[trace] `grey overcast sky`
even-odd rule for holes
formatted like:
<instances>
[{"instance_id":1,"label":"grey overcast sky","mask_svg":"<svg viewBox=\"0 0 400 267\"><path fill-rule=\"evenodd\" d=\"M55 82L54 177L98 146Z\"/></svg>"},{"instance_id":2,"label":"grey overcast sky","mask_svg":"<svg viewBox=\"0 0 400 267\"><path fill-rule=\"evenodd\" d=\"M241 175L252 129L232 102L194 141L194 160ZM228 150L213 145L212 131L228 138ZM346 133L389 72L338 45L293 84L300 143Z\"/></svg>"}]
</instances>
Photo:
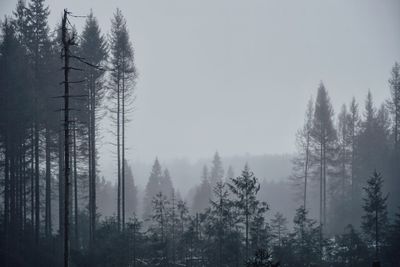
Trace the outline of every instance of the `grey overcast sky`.
<instances>
[{"instance_id":1,"label":"grey overcast sky","mask_svg":"<svg viewBox=\"0 0 400 267\"><path fill-rule=\"evenodd\" d=\"M353 95L362 104L369 88L378 104L390 95L387 83L392 65L400 59L400 0L330 0L289 1L275 0L230 1L144 0L98 0L94 1L72 0L46 0L52 12L49 21L53 29L60 19L62 10L66 8L78 15L87 14L91 7L105 34L109 32L111 18L117 6L121 9L127 20L136 55L136 64L140 74L137 84L135 111L127 132L129 148L128 159L150 161L157 155L162 159L186 157L193 159L210 156L217 150L223 155L278 153L290 153L294 151L294 134L302 124L306 101L314 94L321 80L325 83L336 111L344 102L348 103ZM0 0L0 15L10 14L16 5L16 0ZM101 161L109 163L112 156L109 152L112 148L106 144L102 147ZM84 20L75 17L74 21L80 29ZM104 143L110 138L105 133ZM103 125L109 127L107 119Z\"/></svg>"}]
</instances>

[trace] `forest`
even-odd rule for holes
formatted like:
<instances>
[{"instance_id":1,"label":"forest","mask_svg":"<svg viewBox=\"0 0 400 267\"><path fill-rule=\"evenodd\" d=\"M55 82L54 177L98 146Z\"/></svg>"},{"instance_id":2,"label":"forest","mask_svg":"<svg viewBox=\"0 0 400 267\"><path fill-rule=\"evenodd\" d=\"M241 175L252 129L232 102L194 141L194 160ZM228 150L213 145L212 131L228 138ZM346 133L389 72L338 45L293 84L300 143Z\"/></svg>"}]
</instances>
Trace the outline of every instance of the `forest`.
<instances>
[{"instance_id":1,"label":"forest","mask_svg":"<svg viewBox=\"0 0 400 267\"><path fill-rule=\"evenodd\" d=\"M328 88L322 81L305 107L303 125L293 136L297 149L290 157L291 174L286 178L292 195L288 197L283 184L266 182L254 170L251 164L241 161L241 170L236 173L231 166L224 166L222 156L216 151L197 176L202 180L185 196L175 187L173 176L156 156L143 191L139 192L134 177L135 170L126 157L127 143L126 125L132 122L140 67L135 64L135 47L127 26L128 11L114 9L110 29L101 29L93 11L84 16L67 9L57 25L49 25L50 8L44 0L19 0L13 12L1 19L0 56L0 265L13 267L24 266L145 266L186 267L337 266L361 267L370 266L400 266L400 64L394 58L391 72L387 74L387 91L390 97L381 103L376 103L371 92L366 89L364 99L351 98L338 111L334 111ZM111 183L99 171L99 147L102 143L101 126L110 130L112 137L115 176ZM286 217L287 211L278 209L267 200L270 193L295 201L294 216ZM73 24L76 20L86 21L80 33ZM104 116L109 118L110 125L102 125Z\"/></svg>"}]
</instances>

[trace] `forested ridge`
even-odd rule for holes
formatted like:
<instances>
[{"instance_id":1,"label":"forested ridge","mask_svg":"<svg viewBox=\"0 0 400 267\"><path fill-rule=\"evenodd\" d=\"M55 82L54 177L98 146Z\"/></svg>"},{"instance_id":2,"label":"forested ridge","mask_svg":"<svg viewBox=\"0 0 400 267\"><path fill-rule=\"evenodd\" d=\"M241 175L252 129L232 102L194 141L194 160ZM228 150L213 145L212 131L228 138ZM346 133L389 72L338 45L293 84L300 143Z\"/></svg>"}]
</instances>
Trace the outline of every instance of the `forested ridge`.
<instances>
[{"instance_id":1,"label":"forested ridge","mask_svg":"<svg viewBox=\"0 0 400 267\"><path fill-rule=\"evenodd\" d=\"M126 159L126 126L132 119L138 74L135 62L134 37L130 37L124 10L116 9L111 20L111 29L100 29L96 15L91 12L85 16L78 16L71 11L67 22L71 43L69 137L69 159L64 157L64 86L63 65L66 55L63 49L61 25L48 25L50 10L44 0L19 0L13 13L1 21L0 52L0 266L63 266L65 207L69 207L70 245L69 266L210 266L355 266L400 266L400 94L400 65L395 62L388 76L387 90L391 95L384 103L375 103L372 94L366 90L365 99L351 99L335 113L327 87L322 81L305 107L304 124L292 138L296 140L297 150L292 160L293 169L288 181L293 188L297 209L293 218L287 218L284 211L277 211L265 198L273 184L263 181L245 161L240 172L224 165L218 151L199 174L200 183L184 197L175 187L173 175L156 157L143 192L139 194L134 178L135 171ZM101 125L112 133L115 165L114 185L101 176L98 163L101 140L100 123L106 116L111 125ZM70 164L69 191L65 196L64 162ZM85 20L83 30L79 33L74 26L74 19ZM289 198L280 185L275 185L273 193ZM113 210L112 214L101 214L106 210Z\"/></svg>"}]
</instances>

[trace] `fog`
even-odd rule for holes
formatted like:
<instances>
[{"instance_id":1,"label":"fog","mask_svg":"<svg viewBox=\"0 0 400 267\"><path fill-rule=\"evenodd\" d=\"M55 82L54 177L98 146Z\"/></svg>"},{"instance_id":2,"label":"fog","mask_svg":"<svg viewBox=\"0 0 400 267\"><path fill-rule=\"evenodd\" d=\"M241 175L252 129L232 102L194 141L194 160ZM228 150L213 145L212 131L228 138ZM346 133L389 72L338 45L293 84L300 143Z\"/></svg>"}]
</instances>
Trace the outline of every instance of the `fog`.
<instances>
[{"instance_id":1,"label":"fog","mask_svg":"<svg viewBox=\"0 0 400 267\"><path fill-rule=\"evenodd\" d=\"M111 0L0 0L0 266L160 266L164 267L347 266L399 266L400 230L400 0L351 0L273 0L203 0Z\"/></svg>"},{"instance_id":2,"label":"fog","mask_svg":"<svg viewBox=\"0 0 400 267\"><path fill-rule=\"evenodd\" d=\"M400 5L399 1L250 1L120 1L90 1L68 0L68 9L78 15L85 15L92 9L104 33L109 33L112 14L118 6L125 15L135 51L135 63L139 73L136 89L135 111L127 130L128 151L126 156L129 161L142 161L151 163L157 155L162 160L186 158L192 161L211 156L217 149L224 156L251 154L256 155L294 152L294 134L303 122L304 108L310 96L314 95L320 81L324 81L326 88L333 93L330 98L336 110L354 96L362 103L369 88L378 103L388 97L387 82L389 73L394 61L400 59L400 36L398 32ZM109 171L113 163L110 153L113 148L107 144L111 139L104 130L104 143L101 148L101 168L107 178L116 175ZM48 0L51 11L49 22L52 28L60 22L62 10L66 7L63 1ZM0 17L12 12L17 1L1 0ZM85 19L76 19L72 22L80 29ZM109 122L101 125L109 128Z\"/></svg>"}]
</instances>

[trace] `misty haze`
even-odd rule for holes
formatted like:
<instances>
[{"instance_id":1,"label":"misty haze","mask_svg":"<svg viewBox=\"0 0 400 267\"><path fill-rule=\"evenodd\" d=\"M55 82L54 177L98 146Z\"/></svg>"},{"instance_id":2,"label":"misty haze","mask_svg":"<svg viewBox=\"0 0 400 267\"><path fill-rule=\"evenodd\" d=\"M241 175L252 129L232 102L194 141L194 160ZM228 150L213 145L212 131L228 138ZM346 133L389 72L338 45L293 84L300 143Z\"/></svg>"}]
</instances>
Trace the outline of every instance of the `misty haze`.
<instances>
[{"instance_id":1,"label":"misty haze","mask_svg":"<svg viewBox=\"0 0 400 267\"><path fill-rule=\"evenodd\" d=\"M331 267L400 266L400 3L396 0L319 1L231 0L214 1L64 0L0 0L0 266L126 266L199 267L306 266Z\"/></svg>"}]
</instances>

